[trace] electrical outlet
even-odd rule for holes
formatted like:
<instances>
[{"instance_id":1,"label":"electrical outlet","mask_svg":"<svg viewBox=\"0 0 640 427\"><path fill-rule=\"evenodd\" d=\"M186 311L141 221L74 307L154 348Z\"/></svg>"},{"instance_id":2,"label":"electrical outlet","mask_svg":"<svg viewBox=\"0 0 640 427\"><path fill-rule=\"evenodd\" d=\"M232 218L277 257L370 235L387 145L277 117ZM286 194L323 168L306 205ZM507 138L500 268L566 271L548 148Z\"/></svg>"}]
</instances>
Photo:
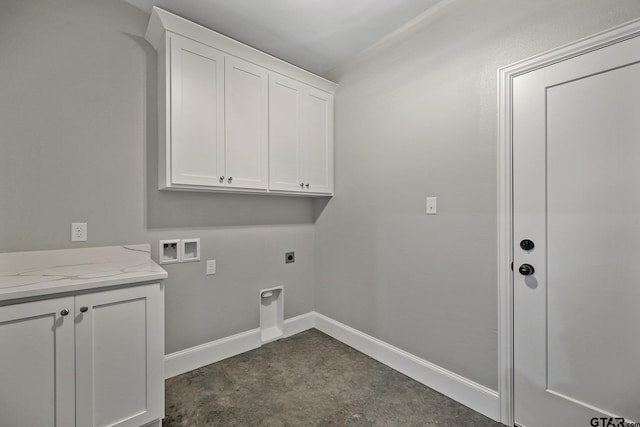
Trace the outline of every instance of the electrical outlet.
<instances>
[{"instance_id":1,"label":"electrical outlet","mask_svg":"<svg viewBox=\"0 0 640 427\"><path fill-rule=\"evenodd\" d=\"M295 261L295 252L286 252L285 255L285 264L292 263L296 262Z\"/></svg>"},{"instance_id":2,"label":"electrical outlet","mask_svg":"<svg viewBox=\"0 0 640 427\"><path fill-rule=\"evenodd\" d=\"M74 242L87 241L87 223L71 223L71 241Z\"/></svg>"},{"instance_id":3,"label":"electrical outlet","mask_svg":"<svg viewBox=\"0 0 640 427\"><path fill-rule=\"evenodd\" d=\"M216 273L216 260L207 260L206 263L206 275L215 275Z\"/></svg>"},{"instance_id":4,"label":"electrical outlet","mask_svg":"<svg viewBox=\"0 0 640 427\"><path fill-rule=\"evenodd\" d=\"M426 200L426 214L429 215L436 215L437 213L437 197L427 197Z\"/></svg>"}]
</instances>

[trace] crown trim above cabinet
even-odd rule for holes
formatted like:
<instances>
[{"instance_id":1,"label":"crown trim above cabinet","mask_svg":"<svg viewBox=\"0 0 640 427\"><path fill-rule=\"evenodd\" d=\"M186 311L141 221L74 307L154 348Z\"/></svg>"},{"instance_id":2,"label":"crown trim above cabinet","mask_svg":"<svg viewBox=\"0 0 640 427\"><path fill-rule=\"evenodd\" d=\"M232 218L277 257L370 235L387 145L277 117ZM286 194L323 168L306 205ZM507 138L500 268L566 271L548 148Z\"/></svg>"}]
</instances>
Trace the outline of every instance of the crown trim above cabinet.
<instances>
[{"instance_id":1,"label":"crown trim above cabinet","mask_svg":"<svg viewBox=\"0 0 640 427\"><path fill-rule=\"evenodd\" d=\"M159 177L159 188L163 190L203 191L306 196L333 196L333 162L334 94L337 84L154 6L145 37L158 52Z\"/></svg>"}]
</instances>

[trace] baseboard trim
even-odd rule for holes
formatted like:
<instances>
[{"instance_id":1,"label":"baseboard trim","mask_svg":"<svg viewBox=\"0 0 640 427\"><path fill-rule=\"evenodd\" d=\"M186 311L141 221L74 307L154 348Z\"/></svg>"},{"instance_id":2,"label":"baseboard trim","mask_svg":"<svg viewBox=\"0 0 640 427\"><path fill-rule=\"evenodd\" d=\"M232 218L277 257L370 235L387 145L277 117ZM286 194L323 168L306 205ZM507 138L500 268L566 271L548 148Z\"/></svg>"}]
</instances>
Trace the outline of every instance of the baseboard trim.
<instances>
[{"instance_id":1,"label":"baseboard trim","mask_svg":"<svg viewBox=\"0 0 640 427\"><path fill-rule=\"evenodd\" d=\"M261 343L260 329L254 329L249 331L227 337L197 346L176 352L165 356L165 379L176 376L245 352L260 347Z\"/></svg>"},{"instance_id":2,"label":"baseboard trim","mask_svg":"<svg viewBox=\"0 0 640 427\"><path fill-rule=\"evenodd\" d=\"M499 421L499 401L497 392L373 337L316 312L311 312L285 320L283 338L314 328L429 387L494 420ZM170 354L165 357L165 378L169 378L245 352L261 346L260 328L245 332Z\"/></svg>"},{"instance_id":3,"label":"baseboard trim","mask_svg":"<svg viewBox=\"0 0 640 427\"><path fill-rule=\"evenodd\" d=\"M310 312L285 320L284 323L284 334L282 338L285 338L299 333L310 329L314 328L315 324L315 320L316 312Z\"/></svg>"},{"instance_id":4,"label":"baseboard trim","mask_svg":"<svg viewBox=\"0 0 640 427\"><path fill-rule=\"evenodd\" d=\"M173 377L225 359L262 346L260 328L227 337L166 355L165 360L165 379ZM285 338L310 329L314 327L315 313L311 312L284 320L284 334L276 339Z\"/></svg>"},{"instance_id":5,"label":"baseboard trim","mask_svg":"<svg viewBox=\"0 0 640 427\"><path fill-rule=\"evenodd\" d=\"M486 416L499 422L499 401L497 392L452 372L348 326L315 312L315 328L328 335L388 366Z\"/></svg>"}]
</instances>

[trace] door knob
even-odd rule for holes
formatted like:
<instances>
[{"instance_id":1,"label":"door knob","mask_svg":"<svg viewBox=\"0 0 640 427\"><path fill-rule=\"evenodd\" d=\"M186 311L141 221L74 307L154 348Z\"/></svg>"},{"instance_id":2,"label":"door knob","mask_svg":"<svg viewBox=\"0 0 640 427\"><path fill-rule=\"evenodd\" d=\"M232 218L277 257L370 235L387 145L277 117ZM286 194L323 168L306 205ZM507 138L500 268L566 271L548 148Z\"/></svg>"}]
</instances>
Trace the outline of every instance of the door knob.
<instances>
[{"instance_id":1,"label":"door knob","mask_svg":"<svg viewBox=\"0 0 640 427\"><path fill-rule=\"evenodd\" d=\"M69 314L69 310L65 309L61 310L60 314L63 316L67 316Z\"/></svg>"},{"instance_id":2,"label":"door knob","mask_svg":"<svg viewBox=\"0 0 640 427\"><path fill-rule=\"evenodd\" d=\"M528 239L525 239L520 242L520 247L524 250L529 251L533 249L534 249L535 245L534 242Z\"/></svg>"},{"instance_id":3,"label":"door knob","mask_svg":"<svg viewBox=\"0 0 640 427\"><path fill-rule=\"evenodd\" d=\"M220 176L219 178L219 182L223 183L221 182L223 182L225 177L224 176Z\"/></svg>"},{"instance_id":4,"label":"door knob","mask_svg":"<svg viewBox=\"0 0 640 427\"><path fill-rule=\"evenodd\" d=\"M535 270L533 266L529 264L524 264L519 267L519 271L522 275L527 276L531 275L533 274Z\"/></svg>"},{"instance_id":5,"label":"door knob","mask_svg":"<svg viewBox=\"0 0 640 427\"><path fill-rule=\"evenodd\" d=\"M230 177L228 179L228 183L232 183L232 179L234 178Z\"/></svg>"},{"instance_id":6,"label":"door knob","mask_svg":"<svg viewBox=\"0 0 640 427\"><path fill-rule=\"evenodd\" d=\"M83 306L80 308L80 312L84 313L88 311L88 307L87 306Z\"/></svg>"}]
</instances>

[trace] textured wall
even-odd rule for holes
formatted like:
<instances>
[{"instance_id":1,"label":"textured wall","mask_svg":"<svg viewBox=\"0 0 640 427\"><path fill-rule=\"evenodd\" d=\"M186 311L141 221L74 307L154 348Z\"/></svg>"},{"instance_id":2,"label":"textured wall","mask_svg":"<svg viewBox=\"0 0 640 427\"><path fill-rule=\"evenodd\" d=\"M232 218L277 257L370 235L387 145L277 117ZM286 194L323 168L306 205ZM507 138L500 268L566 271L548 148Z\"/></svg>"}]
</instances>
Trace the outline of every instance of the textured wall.
<instances>
[{"instance_id":1,"label":"textured wall","mask_svg":"<svg viewBox=\"0 0 640 427\"><path fill-rule=\"evenodd\" d=\"M324 314L486 386L497 389L497 215L497 68L640 16L640 2L633 0L459 0L444 2L416 25L377 45L327 75L340 84L336 99L336 196L326 205L316 201L316 310ZM425 196L438 196L438 216L425 216Z\"/></svg>"},{"instance_id":2,"label":"textured wall","mask_svg":"<svg viewBox=\"0 0 640 427\"><path fill-rule=\"evenodd\" d=\"M258 327L258 289L284 284L287 318L307 312L313 309L313 275L314 237L311 200L286 197L170 192L157 191L156 51L143 39L149 15L119 0L1 0L0 9L0 246L2 252L150 242L156 258L158 239L201 237L203 259L218 259L218 275L205 277L204 262L167 266L166 307L166 349L168 353ZM70 222L88 222L88 243L70 243ZM296 264L284 265L284 251L296 250Z\"/></svg>"}]
</instances>

